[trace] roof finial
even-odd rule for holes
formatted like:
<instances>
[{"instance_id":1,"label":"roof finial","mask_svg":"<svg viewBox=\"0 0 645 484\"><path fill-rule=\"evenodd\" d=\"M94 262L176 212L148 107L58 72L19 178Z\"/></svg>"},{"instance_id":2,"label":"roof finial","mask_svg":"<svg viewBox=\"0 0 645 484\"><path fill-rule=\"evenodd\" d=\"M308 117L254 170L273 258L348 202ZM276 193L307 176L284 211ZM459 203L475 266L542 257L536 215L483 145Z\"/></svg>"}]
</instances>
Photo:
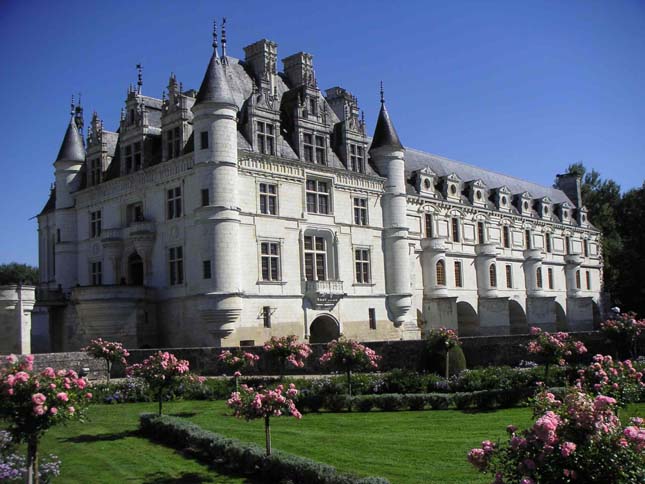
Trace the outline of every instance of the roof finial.
<instances>
[{"instance_id":1,"label":"roof finial","mask_svg":"<svg viewBox=\"0 0 645 484\"><path fill-rule=\"evenodd\" d=\"M381 81L380 84L380 100L381 104L384 104L385 100L384 99L384 94L383 81Z\"/></svg>"},{"instance_id":2,"label":"roof finial","mask_svg":"<svg viewBox=\"0 0 645 484\"><path fill-rule=\"evenodd\" d=\"M221 35L222 51L222 57L224 62L226 62L225 60L227 56L226 47L227 47L226 30L226 17L223 17L222 22L222 31Z\"/></svg>"},{"instance_id":3,"label":"roof finial","mask_svg":"<svg viewBox=\"0 0 645 484\"><path fill-rule=\"evenodd\" d=\"M74 99L74 95L72 94L71 98L70 111L70 115L73 116L74 116L75 112L75 106Z\"/></svg>"},{"instance_id":4,"label":"roof finial","mask_svg":"<svg viewBox=\"0 0 645 484\"><path fill-rule=\"evenodd\" d=\"M138 94L141 94L142 90L142 86L143 82L142 77L142 64L140 63L139 62L136 66L138 73L138 78L137 82L138 90Z\"/></svg>"},{"instance_id":5,"label":"roof finial","mask_svg":"<svg viewBox=\"0 0 645 484\"><path fill-rule=\"evenodd\" d=\"M218 52L217 47L218 49L217 34L217 28L216 19L214 19L213 22L213 34L212 32L213 40L212 45L214 50L214 54L216 58L218 56Z\"/></svg>"}]
</instances>

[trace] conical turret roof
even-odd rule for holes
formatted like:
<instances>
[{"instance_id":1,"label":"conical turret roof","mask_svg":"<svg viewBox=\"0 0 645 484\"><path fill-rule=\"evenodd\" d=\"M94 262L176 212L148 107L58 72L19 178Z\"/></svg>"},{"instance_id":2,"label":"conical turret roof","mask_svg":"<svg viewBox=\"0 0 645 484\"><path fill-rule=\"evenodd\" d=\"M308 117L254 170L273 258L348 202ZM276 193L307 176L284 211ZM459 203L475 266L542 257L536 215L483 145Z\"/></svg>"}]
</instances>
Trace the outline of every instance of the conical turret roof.
<instances>
[{"instance_id":1,"label":"conical turret roof","mask_svg":"<svg viewBox=\"0 0 645 484\"><path fill-rule=\"evenodd\" d=\"M383 147L388 147L394 149L403 149L403 145L401 144L400 140L387 111L384 101L382 101L380 111L375 130L370 148L370 151Z\"/></svg>"},{"instance_id":2,"label":"conical turret roof","mask_svg":"<svg viewBox=\"0 0 645 484\"><path fill-rule=\"evenodd\" d=\"M76 161L83 162L85 159L85 151L82 138L78 130L74 117L72 116L59 151L56 161Z\"/></svg>"},{"instance_id":3,"label":"conical turret roof","mask_svg":"<svg viewBox=\"0 0 645 484\"><path fill-rule=\"evenodd\" d=\"M217 49L215 49L211 58L196 98L195 105L205 102L209 102L226 103L236 105L235 101L228 83L224 67L217 53Z\"/></svg>"}]
</instances>

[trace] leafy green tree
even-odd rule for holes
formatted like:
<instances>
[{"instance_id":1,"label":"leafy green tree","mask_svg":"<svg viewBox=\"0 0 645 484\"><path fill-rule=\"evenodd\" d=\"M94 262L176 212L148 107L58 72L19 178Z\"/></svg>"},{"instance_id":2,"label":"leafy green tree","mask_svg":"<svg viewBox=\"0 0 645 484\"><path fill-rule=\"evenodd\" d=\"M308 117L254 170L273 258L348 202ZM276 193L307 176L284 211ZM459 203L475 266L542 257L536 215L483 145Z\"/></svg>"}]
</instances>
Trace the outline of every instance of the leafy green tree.
<instances>
[{"instance_id":1,"label":"leafy green tree","mask_svg":"<svg viewBox=\"0 0 645 484\"><path fill-rule=\"evenodd\" d=\"M38 272L38 268L24 264L13 262L6 264L0 264L0 285L15 284L19 283L31 285L37 284L39 279Z\"/></svg>"}]
</instances>

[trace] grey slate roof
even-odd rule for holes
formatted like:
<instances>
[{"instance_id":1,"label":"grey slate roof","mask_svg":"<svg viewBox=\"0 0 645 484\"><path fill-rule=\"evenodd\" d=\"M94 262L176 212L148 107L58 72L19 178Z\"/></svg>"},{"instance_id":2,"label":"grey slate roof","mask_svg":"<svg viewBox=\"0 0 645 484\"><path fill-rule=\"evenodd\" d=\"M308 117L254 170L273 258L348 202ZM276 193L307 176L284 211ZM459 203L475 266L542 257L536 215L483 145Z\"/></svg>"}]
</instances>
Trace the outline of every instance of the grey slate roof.
<instances>
[{"instance_id":1,"label":"grey slate roof","mask_svg":"<svg viewBox=\"0 0 645 484\"><path fill-rule=\"evenodd\" d=\"M195 105L208 101L221 103L236 104L227 81L221 59L217 56L217 50L215 49L211 58L196 98Z\"/></svg>"},{"instance_id":2,"label":"grey slate roof","mask_svg":"<svg viewBox=\"0 0 645 484\"><path fill-rule=\"evenodd\" d=\"M403 147L400 141L397 133L389 116L384 102L382 101L380 110L370 150L387 146L394 149L402 149Z\"/></svg>"},{"instance_id":3,"label":"grey slate roof","mask_svg":"<svg viewBox=\"0 0 645 484\"><path fill-rule=\"evenodd\" d=\"M78 130L73 116L69 124L59 151L56 161L76 161L83 162L85 158L85 151L82 138Z\"/></svg>"}]
</instances>

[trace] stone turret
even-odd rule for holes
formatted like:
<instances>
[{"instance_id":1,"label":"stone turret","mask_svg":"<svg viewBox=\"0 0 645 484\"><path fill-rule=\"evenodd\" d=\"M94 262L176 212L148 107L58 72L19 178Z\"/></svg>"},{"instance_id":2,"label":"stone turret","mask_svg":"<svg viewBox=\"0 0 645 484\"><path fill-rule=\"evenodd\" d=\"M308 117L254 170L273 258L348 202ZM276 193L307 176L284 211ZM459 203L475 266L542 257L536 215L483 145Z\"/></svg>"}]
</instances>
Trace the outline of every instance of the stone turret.
<instances>
[{"instance_id":1,"label":"stone turret","mask_svg":"<svg viewBox=\"0 0 645 484\"><path fill-rule=\"evenodd\" d=\"M212 241L212 256L213 270L212 285L206 297L198 303L198 310L207 330L215 339L214 344L221 344L221 339L230 335L234 330L242 309L240 271L239 226L240 222L238 196L237 137L237 119L238 107L235 102L227 79L226 64L218 55L216 36L214 31L213 52L192 110L195 141L194 160L202 190L207 190L209 204L200 210L201 222L205 224Z\"/></svg>"},{"instance_id":2,"label":"stone turret","mask_svg":"<svg viewBox=\"0 0 645 484\"><path fill-rule=\"evenodd\" d=\"M387 179L382 203L384 231L384 247L387 305L390 320L398 327L402 326L404 339L418 337L418 331L415 323L409 314L411 306L410 262L407 217L407 204L404 155L405 149L401 143L387 111L381 89L381 107L369 154L379 174Z\"/></svg>"},{"instance_id":3,"label":"stone turret","mask_svg":"<svg viewBox=\"0 0 645 484\"><path fill-rule=\"evenodd\" d=\"M75 286L78 281L77 266L77 225L73 194L79 187L81 176L80 172L85 160L85 150L82 136L80 132L79 112L72 102L72 115L57 157L54 163L56 183L55 222L56 229L55 248L55 267L57 268L56 279L62 288L66 290Z\"/></svg>"}]
</instances>

